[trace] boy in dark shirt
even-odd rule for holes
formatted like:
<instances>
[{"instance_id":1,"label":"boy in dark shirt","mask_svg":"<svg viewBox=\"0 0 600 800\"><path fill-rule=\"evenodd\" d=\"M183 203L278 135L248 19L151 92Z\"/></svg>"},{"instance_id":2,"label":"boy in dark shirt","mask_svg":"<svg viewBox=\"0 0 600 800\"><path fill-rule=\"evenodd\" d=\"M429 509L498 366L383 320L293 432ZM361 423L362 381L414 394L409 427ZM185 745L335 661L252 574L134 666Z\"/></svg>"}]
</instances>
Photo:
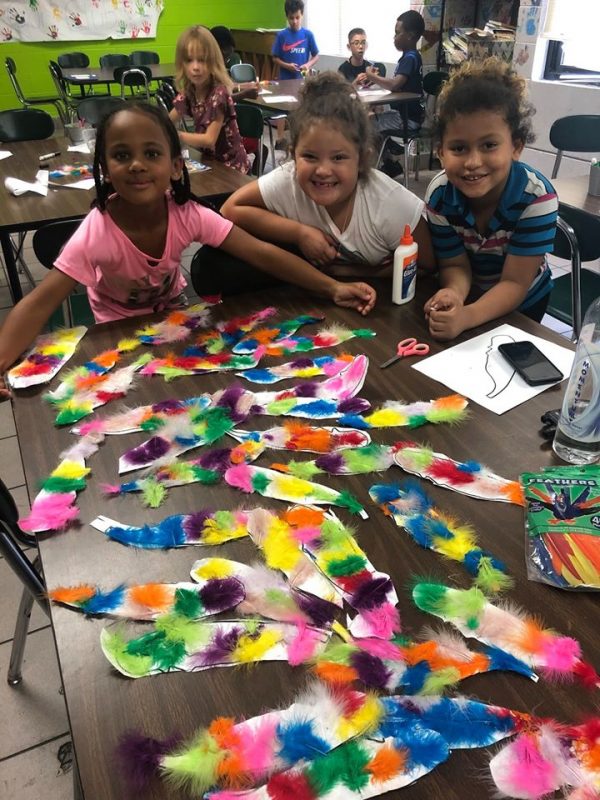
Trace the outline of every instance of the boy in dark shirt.
<instances>
[{"instance_id":1,"label":"boy in dark shirt","mask_svg":"<svg viewBox=\"0 0 600 800\"><path fill-rule=\"evenodd\" d=\"M344 77L348 81L352 83L356 86L362 86L371 83L367 77L366 72L367 67L373 67L372 63L364 58L364 54L367 48L367 42L365 30L361 28L352 28L348 35L348 42L347 46L351 54L349 59L345 61L339 66L338 70Z\"/></svg>"}]
</instances>

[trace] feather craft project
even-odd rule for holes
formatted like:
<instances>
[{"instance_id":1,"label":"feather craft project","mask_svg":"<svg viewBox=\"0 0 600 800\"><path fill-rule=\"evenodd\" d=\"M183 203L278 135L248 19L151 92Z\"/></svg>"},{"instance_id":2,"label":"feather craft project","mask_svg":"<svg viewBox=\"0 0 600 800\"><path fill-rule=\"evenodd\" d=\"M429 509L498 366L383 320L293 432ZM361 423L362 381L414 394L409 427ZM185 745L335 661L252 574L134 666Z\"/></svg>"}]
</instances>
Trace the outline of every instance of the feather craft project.
<instances>
[{"instance_id":1,"label":"feather craft project","mask_svg":"<svg viewBox=\"0 0 600 800\"><path fill-rule=\"evenodd\" d=\"M42 483L40 492L35 497L30 511L26 516L19 519L19 526L24 530L30 532L54 531L64 529L79 516L79 508L75 505L77 492L85 488L87 478L91 470L86 465L86 460L97 451L103 437L97 434L88 434L59 455L60 463Z\"/></svg>"},{"instance_id":2,"label":"feather craft project","mask_svg":"<svg viewBox=\"0 0 600 800\"><path fill-rule=\"evenodd\" d=\"M322 680L335 684L353 684L357 682L369 689L390 693L402 691L411 696L436 696L448 688L473 675L494 671L511 671L537 681L534 671L524 662L497 648L488 646L479 651L471 650L459 635L441 631L425 630L422 639L412 640L405 636L395 635L389 640L343 636L344 642L332 641L316 659L313 670Z\"/></svg>"},{"instance_id":3,"label":"feather craft project","mask_svg":"<svg viewBox=\"0 0 600 800\"><path fill-rule=\"evenodd\" d=\"M144 354L132 363L113 372L97 376L90 385L78 389L74 386L72 392L68 393L61 392L59 397L52 392L45 394L44 399L51 403L58 412L55 421L56 425L73 424L91 413L96 408L104 405L111 401L125 397L133 385L136 374L152 357L148 354Z\"/></svg>"},{"instance_id":4,"label":"feather craft project","mask_svg":"<svg viewBox=\"0 0 600 800\"><path fill-rule=\"evenodd\" d=\"M203 582L217 578L235 578L244 586L245 598L237 607L237 611L245 616L258 615L280 622L289 623L301 626L311 625L321 628L331 626L336 612L336 605L300 590L283 579L279 572L259 563L248 565L228 559L212 557L198 560L193 564L190 575L193 580Z\"/></svg>"},{"instance_id":5,"label":"feather craft project","mask_svg":"<svg viewBox=\"0 0 600 800\"><path fill-rule=\"evenodd\" d=\"M513 583L503 563L478 547L476 534L470 526L459 522L435 507L432 500L416 481L407 481L402 484L380 484L372 486L369 491L370 497L386 515L391 517L399 527L403 527L413 540L422 547L435 551L452 560L462 563L471 575L475 576L475 583L487 594L499 593L508 589Z\"/></svg>"},{"instance_id":6,"label":"feather craft project","mask_svg":"<svg viewBox=\"0 0 600 800\"><path fill-rule=\"evenodd\" d=\"M338 356L322 356L312 359L308 357L299 357L293 361L272 367L252 368L236 373L238 377L242 377L251 382L262 384L272 384L285 379L294 378L308 379L323 375L330 377L340 372L353 357L349 354L342 354Z\"/></svg>"},{"instance_id":7,"label":"feather craft project","mask_svg":"<svg viewBox=\"0 0 600 800\"><path fill-rule=\"evenodd\" d=\"M8 383L14 388L18 389L49 382L72 356L75 352L79 342L87 331L87 327L82 326L56 331L38 336L33 345L23 360L7 372Z\"/></svg>"},{"instance_id":8,"label":"feather craft project","mask_svg":"<svg viewBox=\"0 0 600 800\"><path fill-rule=\"evenodd\" d=\"M151 359L143 368L142 374L146 376L160 375L168 382L179 377L216 372L239 370L255 367L259 362L263 354L262 350L258 350L252 355L238 355L224 352L215 354L187 355L179 355L171 353L164 357Z\"/></svg>"},{"instance_id":9,"label":"feather craft project","mask_svg":"<svg viewBox=\"0 0 600 800\"><path fill-rule=\"evenodd\" d=\"M121 740L119 751L124 773L134 790L141 792L151 778L160 776L175 788L199 795L212 787L247 788L303 759L311 760L336 748L344 742L377 729L382 713L382 703L372 695L348 690L340 691L316 683L311 685L287 708L271 712L237 723L229 718L217 718L206 728L199 729L190 740L175 746L172 740L162 742L136 734L129 734Z\"/></svg>"},{"instance_id":10,"label":"feather craft project","mask_svg":"<svg viewBox=\"0 0 600 800\"><path fill-rule=\"evenodd\" d=\"M213 329L198 333L195 339L195 344L190 346L184 351L184 355L197 355L201 353L214 355L230 349L250 332L263 322L276 314L278 309L272 307L267 307L256 312L216 322Z\"/></svg>"},{"instance_id":11,"label":"feather craft project","mask_svg":"<svg viewBox=\"0 0 600 800\"><path fill-rule=\"evenodd\" d=\"M166 424L168 419L179 415L190 414L192 417L210 406L212 402L211 395L202 395L184 399L172 398L148 405L140 406L114 413L106 417L82 423L71 428L71 433L79 435L85 435L91 432L101 433L105 435L121 435L139 431L154 432Z\"/></svg>"},{"instance_id":12,"label":"feather craft project","mask_svg":"<svg viewBox=\"0 0 600 800\"><path fill-rule=\"evenodd\" d=\"M456 627L464 637L477 639L485 644L499 648L530 665L534 669L540 671L549 679L577 679L589 688L597 688L600 684L600 678L593 667L582 659L580 645L574 638L561 635L549 629L515 606L492 604L478 587L474 586L467 590L456 589L437 583L418 583L413 587L412 598L420 610L437 616Z\"/></svg>"},{"instance_id":13,"label":"feather craft project","mask_svg":"<svg viewBox=\"0 0 600 800\"><path fill-rule=\"evenodd\" d=\"M108 371L112 369L121 359L125 351L120 349L118 345L115 349L104 351L86 362L82 365L70 370L66 373L58 387L45 396L54 403L68 399L74 395L88 390L96 385Z\"/></svg>"},{"instance_id":14,"label":"feather craft project","mask_svg":"<svg viewBox=\"0 0 600 800\"><path fill-rule=\"evenodd\" d=\"M202 302L184 309L178 309L170 312L164 320L147 325L135 331L134 337L141 344L155 346L183 341L189 337L191 333L201 328L207 327L210 321L210 314L209 307L219 304L221 301L219 297L205 297Z\"/></svg>"},{"instance_id":15,"label":"feather craft project","mask_svg":"<svg viewBox=\"0 0 600 800\"><path fill-rule=\"evenodd\" d=\"M106 591L90 585L82 585L70 587L57 587L48 592L48 596L53 602L68 606L93 616L104 615L135 620L153 620L162 615L177 614L189 619L198 619L235 608L245 597L243 585L233 577L204 579L201 584L188 582L166 583L149 583L132 586L121 585Z\"/></svg>"},{"instance_id":16,"label":"feather craft project","mask_svg":"<svg viewBox=\"0 0 600 800\"><path fill-rule=\"evenodd\" d=\"M436 424L445 423L455 423L463 421L467 415L468 400L460 395L455 394L430 401L419 401L409 404L405 404L395 401L389 401L380 407L365 415L347 414L340 418L341 425L365 429L400 427L416 428L428 423Z\"/></svg>"},{"instance_id":17,"label":"feather craft project","mask_svg":"<svg viewBox=\"0 0 600 800\"><path fill-rule=\"evenodd\" d=\"M228 434L240 442L251 440L261 442L265 447L296 452L330 453L342 450L365 446L371 442L369 434L363 431L348 428L328 427L319 427L300 422L290 421L280 426L276 426L265 430L248 431L239 429L228 430Z\"/></svg>"},{"instance_id":18,"label":"feather craft project","mask_svg":"<svg viewBox=\"0 0 600 800\"><path fill-rule=\"evenodd\" d=\"M267 342L262 341L256 337L243 340L233 347L233 352L239 354L246 354L254 352L260 346L266 346L265 355L274 357L285 356L291 356L295 354L308 352L318 349L337 346L355 338L370 338L376 335L372 329L351 329L337 325L331 325L310 336L296 336L292 335Z\"/></svg>"},{"instance_id":19,"label":"feather craft project","mask_svg":"<svg viewBox=\"0 0 600 800\"><path fill-rule=\"evenodd\" d=\"M268 661L287 661L293 666L317 655L332 633L312 627L253 619L209 622L199 622L173 614L163 616L156 620L153 631L136 638L126 640L121 632L103 628L100 639L103 654L116 670L130 678L138 678L173 671L193 672L221 666L233 666Z\"/></svg>"},{"instance_id":20,"label":"feather craft project","mask_svg":"<svg viewBox=\"0 0 600 800\"><path fill-rule=\"evenodd\" d=\"M497 789L504 795L525 800L540 800L558 791L569 800L597 800L600 783L600 718L596 716L579 725L568 726L552 721L545 721L536 728L532 726L500 750L490 761L490 772Z\"/></svg>"},{"instance_id":21,"label":"feather craft project","mask_svg":"<svg viewBox=\"0 0 600 800\"><path fill-rule=\"evenodd\" d=\"M211 800L286 800L293 797L305 800L353 800L378 796L413 783L447 759L453 749L469 749L483 747L512 735L524 725L521 716L505 708L490 706L463 698L436 698L427 701L392 697L383 699L385 712L378 729L369 737L358 737L323 755L319 754L286 771L271 776L265 785L249 791L212 791L205 796Z\"/></svg>"},{"instance_id":22,"label":"feather craft project","mask_svg":"<svg viewBox=\"0 0 600 800\"><path fill-rule=\"evenodd\" d=\"M298 315L297 317L282 321L277 324L252 331L250 335L243 336L238 341L233 343L233 352L240 354L246 354L254 352L258 348L269 345L272 343L289 337L296 333L302 327L324 321L324 315ZM202 337L198 337L197 343L202 346L203 344Z\"/></svg>"}]
</instances>

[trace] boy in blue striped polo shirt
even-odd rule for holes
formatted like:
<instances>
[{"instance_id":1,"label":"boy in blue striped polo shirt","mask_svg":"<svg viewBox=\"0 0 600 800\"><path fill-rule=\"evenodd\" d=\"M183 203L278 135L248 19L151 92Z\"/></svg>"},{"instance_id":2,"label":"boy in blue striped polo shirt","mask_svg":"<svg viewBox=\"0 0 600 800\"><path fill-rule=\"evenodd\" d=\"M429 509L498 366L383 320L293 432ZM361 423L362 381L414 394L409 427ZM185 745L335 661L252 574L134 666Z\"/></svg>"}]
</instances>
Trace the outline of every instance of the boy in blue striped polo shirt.
<instances>
[{"instance_id":1,"label":"boy in blue striped polo shirt","mask_svg":"<svg viewBox=\"0 0 600 800\"><path fill-rule=\"evenodd\" d=\"M517 309L538 322L544 315L553 285L545 254L553 250L558 204L556 194L551 184L540 172L518 161L525 144L533 140L531 121L534 109L525 99L525 82L506 64L492 57L481 63L468 62L453 74L438 98L437 132L439 140L439 154L444 171L432 180L426 194L427 215L440 272L441 288L424 305L431 335L440 340L453 339L464 331Z\"/></svg>"}]
</instances>

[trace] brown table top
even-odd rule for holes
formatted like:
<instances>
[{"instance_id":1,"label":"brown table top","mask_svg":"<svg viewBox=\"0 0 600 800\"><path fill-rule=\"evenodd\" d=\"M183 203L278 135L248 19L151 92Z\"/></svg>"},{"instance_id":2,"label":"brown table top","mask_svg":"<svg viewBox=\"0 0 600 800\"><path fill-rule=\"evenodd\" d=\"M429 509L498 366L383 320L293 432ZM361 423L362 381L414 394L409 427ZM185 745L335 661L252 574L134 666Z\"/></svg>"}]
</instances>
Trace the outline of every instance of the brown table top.
<instances>
[{"instance_id":1,"label":"brown table top","mask_svg":"<svg viewBox=\"0 0 600 800\"><path fill-rule=\"evenodd\" d=\"M267 88L272 94L264 94L253 100L248 99L243 102L251 103L273 111L292 112L297 108L297 100L298 94L304 82L302 79L292 79L290 80L279 80L271 83ZM367 105L378 105L390 103L403 103L420 98L419 94L411 92L399 92L384 94L373 94L376 89L357 93ZM293 101L266 102L267 97L291 96L297 99Z\"/></svg>"},{"instance_id":2,"label":"brown table top","mask_svg":"<svg viewBox=\"0 0 600 800\"><path fill-rule=\"evenodd\" d=\"M588 193L589 175L577 176L579 177L564 178L556 177L552 182L556 190L560 202L589 212L593 214L600 215L600 196L593 196Z\"/></svg>"},{"instance_id":3,"label":"brown table top","mask_svg":"<svg viewBox=\"0 0 600 800\"><path fill-rule=\"evenodd\" d=\"M86 216L95 195L95 190L66 189L49 187L47 197L30 192L15 198L3 185L6 177L15 177L31 182L40 166L39 156L60 151L60 155L48 160L49 170L57 169L65 165L92 165L93 156L76 152L68 152L69 141L62 135L51 138L42 140L10 143L6 146L14 155L0 161L0 231L34 230L45 223ZM254 179L211 159L208 171L190 173L191 188L193 192L204 198L233 192ZM61 183L75 182L81 177L53 179Z\"/></svg>"},{"instance_id":4,"label":"brown table top","mask_svg":"<svg viewBox=\"0 0 600 800\"><path fill-rule=\"evenodd\" d=\"M116 83L114 79L114 67L101 68L100 66L94 68L91 65L85 68L65 68L61 69L64 80L73 85L85 85L97 83ZM176 73L175 63L166 64L160 64L152 64L146 65L151 69L153 79L157 80L174 77ZM138 65L130 65L133 70Z\"/></svg>"},{"instance_id":5,"label":"brown table top","mask_svg":"<svg viewBox=\"0 0 600 800\"><path fill-rule=\"evenodd\" d=\"M126 800L130 796L114 764L113 750L123 731L134 729L161 739L177 731L187 737L218 715L249 716L287 705L307 679L307 670L282 663L260 664L251 669L213 669L193 674L175 673L133 680L116 675L100 651L99 634L111 620L87 619L81 614L56 605L52 617L71 728L85 796L91 800ZM214 555L248 561L257 557L249 541L241 540L216 548L181 548L167 552L137 551L112 542L86 524L100 513L128 524L155 523L172 513L186 513L206 507L231 508L264 505L282 509L284 504L258 497L246 498L229 487L190 485L171 489L161 509L144 509L134 493L110 500L102 495L100 484L117 480L117 456L142 439L134 434L110 437L90 461L92 479L78 497L82 526L57 535L40 535L40 550L48 588L91 582L107 589L119 583L186 580L194 559ZM326 313L327 322L374 327L376 338L351 340L343 348L352 353L365 352L372 361L362 394L375 405L387 399L410 401L447 395L447 388L412 369L408 359L382 372L377 366L395 352L396 341L410 334L430 343L433 354L444 346L428 340L421 305L435 288L431 279L418 282L417 300L401 307L392 306L390 285L381 282L378 306L367 319L290 288L230 298L214 311L214 319L224 319L272 304L278 306L282 319L317 309ZM423 483L439 508L474 526L481 546L503 560L517 583L507 596L557 630L580 639L585 656L600 668L597 643L598 596L591 593L569 593L527 580L524 553L523 509L514 505L476 500ZM457 426L440 425L372 432L375 442L415 439L457 459L476 459L512 480L522 472L555 463L550 445L538 436L540 414L561 404L562 386L555 386L500 417L472 403L468 420ZM366 506L370 517L365 521L336 509L341 518L355 526L359 540L375 567L390 574L398 590L403 628L409 635L439 621L416 610L409 598L412 576L423 575L465 587L471 582L461 566L420 548L368 501L367 489L374 483L405 479L396 469L385 474L323 479L323 483L352 491ZM515 674L492 673L470 679L457 687L459 692L516 709L573 721L591 710L592 696L578 686L535 683ZM51 408L40 399L46 387L21 392L15 402L15 416L30 496L35 495L40 480L56 466L58 454L75 439L67 430L53 427ZM494 796L487 768L491 752L476 750L454 752L448 761L412 786L386 796L406 800L464 800ZM126 400L129 406L194 395L233 383L231 377L207 375L179 379L167 385L159 378L143 379ZM97 326L89 331L69 366L80 364L135 328L136 320ZM544 338L567 343L550 331L516 314L505 319ZM143 794L144 800L184 797L157 780ZM265 427L274 424L272 419L258 417L249 424ZM113 404L99 413L103 416L115 412L122 404ZM474 332L494 328L498 320ZM257 463L269 464L272 454Z\"/></svg>"}]
</instances>

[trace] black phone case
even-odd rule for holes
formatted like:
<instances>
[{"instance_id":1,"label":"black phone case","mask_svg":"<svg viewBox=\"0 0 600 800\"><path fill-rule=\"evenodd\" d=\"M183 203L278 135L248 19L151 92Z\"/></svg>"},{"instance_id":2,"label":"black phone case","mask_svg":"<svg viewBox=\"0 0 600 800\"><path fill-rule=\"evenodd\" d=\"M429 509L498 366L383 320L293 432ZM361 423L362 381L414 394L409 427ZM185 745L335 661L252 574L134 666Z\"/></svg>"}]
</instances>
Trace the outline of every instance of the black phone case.
<instances>
[{"instance_id":1,"label":"black phone case","mask_svg":"<svg viewBox=\"0 0 600 800\"><path fill-rule=\"evenodd\" d=\"M510 344L500 344L497 349L529 386L537 386L549 384L563 379L565 377L552 362L539 350L541 362L547 365L548 371L546 375L537 379L533 379L527 371L527 367L514 358L511 352Z\"/></svg>"}]
</instances>

